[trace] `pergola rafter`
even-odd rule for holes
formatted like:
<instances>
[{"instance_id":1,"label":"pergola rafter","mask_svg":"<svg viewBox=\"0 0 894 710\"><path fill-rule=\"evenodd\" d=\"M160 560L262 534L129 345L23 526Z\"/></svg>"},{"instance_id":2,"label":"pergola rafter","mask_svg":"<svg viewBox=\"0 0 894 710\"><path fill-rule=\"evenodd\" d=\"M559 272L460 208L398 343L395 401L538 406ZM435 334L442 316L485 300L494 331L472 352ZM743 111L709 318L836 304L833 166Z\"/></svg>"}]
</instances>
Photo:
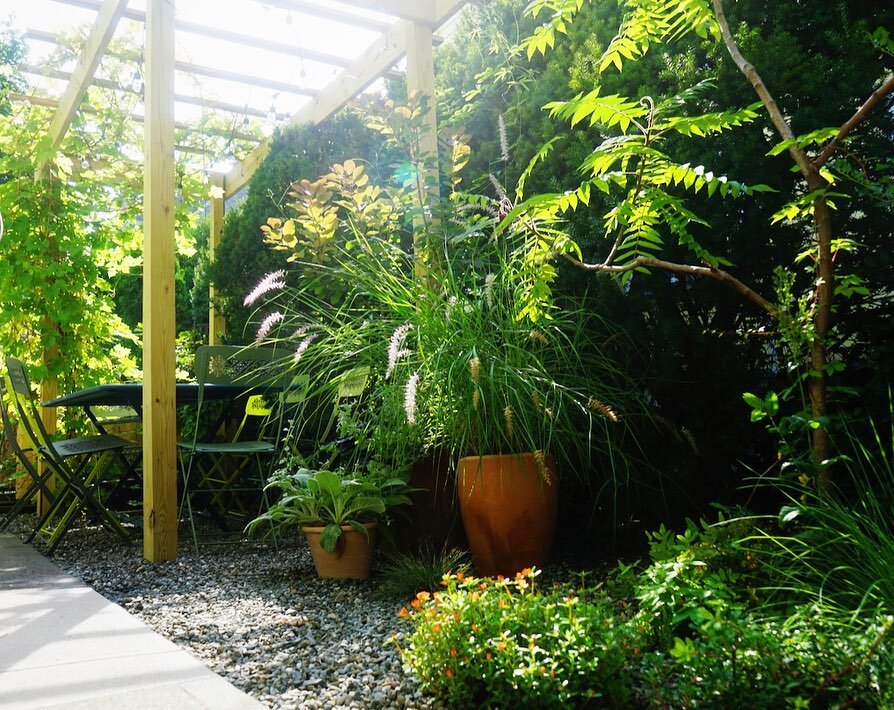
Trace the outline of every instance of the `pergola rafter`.
<instances>
[{"instance_id":1,"label":"pergola rafter","mask_svg":"<svg viewBox=\"0 0 894 710\"><path fill-rule=\"evenodd\" d=\"M406 56L408 88L434 97L432 57L433 32L461 8L466 0L340 0L336 3L305 0L262 0L268 6L374 31L379 36L353 59L175 18L175 0L146 0L146 10L128 9L126 0L53 0L65 4L97 11L96 20L73 71L49 70L40 73L69 81L65 92L55 105L52 98L35 96L22 98L56 108L47 136L52 147L57 150L90 84L118 91L135 90L94 74L121 18L145 22L144 213L144 282L143 347L144 389L144 556L150 561L171 560L178 554L174 354L175 323L174 312L174 173L175 129L188 127L175 121L174 104L192 101L209 108L250 115L248 107L175 94L174 81L176 71L310 97L307 103L287 118L289 124L321 123L382 76L402 76L393 66ZM310 89L270 78L257 78L237 71L174 60L175 33L180 31L340 68L336 76L322 89ZM209 182L218 189L211 200L211 251L215 248L222 229L225 199L242 189L269 151L269 139L263 139L251 154L224 175L212 175ZM226 326L214 309L213 293L208 337L214 343ZM433 106L428 117L427 149L436 150L436 120ZM55 35L33 28L28 36L45 41L55 41ZM392 17L391 21L351 11L351 7ZM38 173L46 173L48 164L40 166Z\"/></svg>"}]
</instances>

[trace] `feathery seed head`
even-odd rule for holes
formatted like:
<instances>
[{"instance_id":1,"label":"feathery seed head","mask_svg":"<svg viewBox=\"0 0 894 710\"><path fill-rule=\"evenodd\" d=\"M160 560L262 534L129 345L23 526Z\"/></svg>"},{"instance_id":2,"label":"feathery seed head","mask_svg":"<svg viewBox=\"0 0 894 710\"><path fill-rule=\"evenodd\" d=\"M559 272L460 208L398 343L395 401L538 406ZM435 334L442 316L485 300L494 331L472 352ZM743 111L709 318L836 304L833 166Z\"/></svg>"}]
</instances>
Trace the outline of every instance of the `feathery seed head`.
<instances>
[{"instance_id":1,"label":"feathery seed head","mask_svg":"<svg viewBox=\"0 0 894 710\"><path fill-rule=\"evenodd\" d=\"M614 423L620 422L620 418L614 410L610 406L593 396L589 396L587 403L587 408L600 414Z\"/></svg>"},{"instance_id":2,"label":"feathery seed head","mask_svg":"<svg viewBox=\"0 0 894 710\"><path fill-rule=\"evenodd\" d=\"M389 379L393 372L399 359L404 356L409 354L409 351L403 348L404 341L410 329L410 324L404 324L395 329L390 339L388 353L388 362L385 379Z\"/></svg>"},{"instance_id":3,"label":"feathery seed head","mask_svg":"<svg viewBox=\"0 0 894 710\"><path fill-rule=\"evenodd\" d=\"M478 386L480 379L480 359L476 356L470 359L469 362L470 372L474 383Z\"/></svg>"},{"instance_id":4,"label":"feathery seed head","mask_svg":"<svg viewBox=\"0 0 894 710\"><path fill-rule=\"evenodd\" d=\"M270 333L275 324L283 320L284 317L282 313L278 312L274 312L264 318L257 332L255 342L259 345Z\"/></svg>"},{"instance_id":5,"label":"feathery seed head","mask_svg":"<svg viewBox=\"0 0 894 710\"><path fill-rule=\"evenodd\" d=\"M266 275L244 299L244 306L251 306L263 295L271 291L284 289L286 285L284 281L285 274L285 270L277 270Z\"/></svg>"},{"instance_id":6,"label":"feathery seed head","mask_svg":"<svg viewBox=\"0 0 894 710\"><path fill-rule=\"evenodd\" d=\"M504 406L503 415L507 433L507 437L511 439L514 438L514 418L511 405Z\"/></svg>"},{"instance_id":7,"label":"feathery seed head","mask_svg":"<svg viewBox=\"0 0 894 710\"><path fill-rule=\"evenodd\" d=\"M412 425L416 423L416 397L419 380L419 373L417 372L412 374L407 383L405 390L404 408L408 423Z\"/></svg>"}]
</instances>

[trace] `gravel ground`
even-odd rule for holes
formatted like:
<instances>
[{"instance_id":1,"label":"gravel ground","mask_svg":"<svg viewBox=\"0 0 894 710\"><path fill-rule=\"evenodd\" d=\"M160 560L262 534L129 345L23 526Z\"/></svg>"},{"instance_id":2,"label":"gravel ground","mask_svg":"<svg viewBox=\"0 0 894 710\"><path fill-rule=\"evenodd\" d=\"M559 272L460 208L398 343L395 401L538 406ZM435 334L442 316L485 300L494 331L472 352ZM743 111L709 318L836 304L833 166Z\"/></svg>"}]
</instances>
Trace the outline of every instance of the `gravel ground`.
<instances>
[{"instance_id":1,"label":"gravel ground","mask_svg":"<svg viewBox=\"0 0 894 710\"><path fill-rule=\"evenodd\" d=\"M72 529L53 557L56 564L188 651L230 682L272 708L437 708L443 705L421 693L413 677L403 670L392 636L399 642L410 627L395 616L402 603L376 599L378 581L330 581L317 578L307 545L295 532L280 542L280 550L256 543L203 547L197 557L183 534L179 559L170 563L150 564L143 561L139 545L127 547L105 529L85 527ZM11 533L31 530L30 518L17 520Z\"/></svg>"}]
</instances>

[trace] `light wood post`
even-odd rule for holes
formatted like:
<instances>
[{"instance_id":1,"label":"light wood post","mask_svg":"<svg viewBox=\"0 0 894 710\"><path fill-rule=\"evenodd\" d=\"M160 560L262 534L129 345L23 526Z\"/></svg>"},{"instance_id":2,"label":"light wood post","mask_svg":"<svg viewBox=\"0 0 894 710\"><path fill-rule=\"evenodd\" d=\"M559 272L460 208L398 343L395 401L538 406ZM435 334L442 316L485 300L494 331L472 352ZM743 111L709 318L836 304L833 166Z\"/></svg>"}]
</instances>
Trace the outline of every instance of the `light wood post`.
<instances>
[{"instance_id":1,"label":"light wood post","mask_svg":"<svg viewBox=\"0 0 894 710\"><path fill-rule=\"evenodd\" d=\"M428 229L432 226L424 217L424 211L439 200L438 150L433 57L433 39L431 25L419 22L411 22L407 27L406 51L407 59L407 85L409 94L419 93L428 100L428 110L424 117L424 126L419 139L418 149L420 154L417 158L419 162L417 181L420 212L414 217L414 237L415 269L417 276L424 277L430 269L437 268L426 242Z\"/></svg>"},{"instance_id":2,"label":"light wood post","mask_svg":"<svg viewBox=\"0 0 894 710\"><path fill-rule=\"evenodd\" d=\"M210 230L208 246L208 256L209 264L213 266L216 256L216 251L222 235L225 212L224 179L223 174L216 174L212 177L211 184L214 189L210 203ZM212 279L209 283L209 321L208 344L213 345L221 344L222 339L226 334L226 320L220 312L216 300L218 295Z\"/></svg>"},{"instance_id":3,"label":"light wood post","mask_svg":"<svg viewBox=\"0 0 894 710\"><path fill-rule=\"evenodd\" d=\"M178 547L175 379L175 344L176 332L174 290L175 245L174 92L174 0L149 0L147 4L145 58L146 92L145 96L144 251L143 321L144 509L143 555L152 563L176 558Z\"/></svg>"}]
</instances>

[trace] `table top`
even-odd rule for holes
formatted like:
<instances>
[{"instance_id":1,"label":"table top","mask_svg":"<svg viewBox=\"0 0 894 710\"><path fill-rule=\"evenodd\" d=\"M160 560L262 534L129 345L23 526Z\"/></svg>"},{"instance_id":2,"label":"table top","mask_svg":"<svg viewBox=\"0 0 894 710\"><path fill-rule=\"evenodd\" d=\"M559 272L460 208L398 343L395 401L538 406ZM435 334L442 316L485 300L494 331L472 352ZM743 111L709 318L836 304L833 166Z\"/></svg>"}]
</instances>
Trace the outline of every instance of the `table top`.
<instances>
[{"instance_id":1,"label":"table top","mask_svg":"<svg viewBox=\"0 0 894 710\"><path fill-rule=\"evenodd\" d=\"M137 382L98 385L80 390L43 402L42 406L47 407L74 406L131 406L138 410L142 407L143 384ZM204 387L204 400L229 400L247 392L250 388L237 384L214 384L206 383ZM198 399L199 387L198 383L176 383L176 405L195 403Z\"/></svg>"}]
</instances>

